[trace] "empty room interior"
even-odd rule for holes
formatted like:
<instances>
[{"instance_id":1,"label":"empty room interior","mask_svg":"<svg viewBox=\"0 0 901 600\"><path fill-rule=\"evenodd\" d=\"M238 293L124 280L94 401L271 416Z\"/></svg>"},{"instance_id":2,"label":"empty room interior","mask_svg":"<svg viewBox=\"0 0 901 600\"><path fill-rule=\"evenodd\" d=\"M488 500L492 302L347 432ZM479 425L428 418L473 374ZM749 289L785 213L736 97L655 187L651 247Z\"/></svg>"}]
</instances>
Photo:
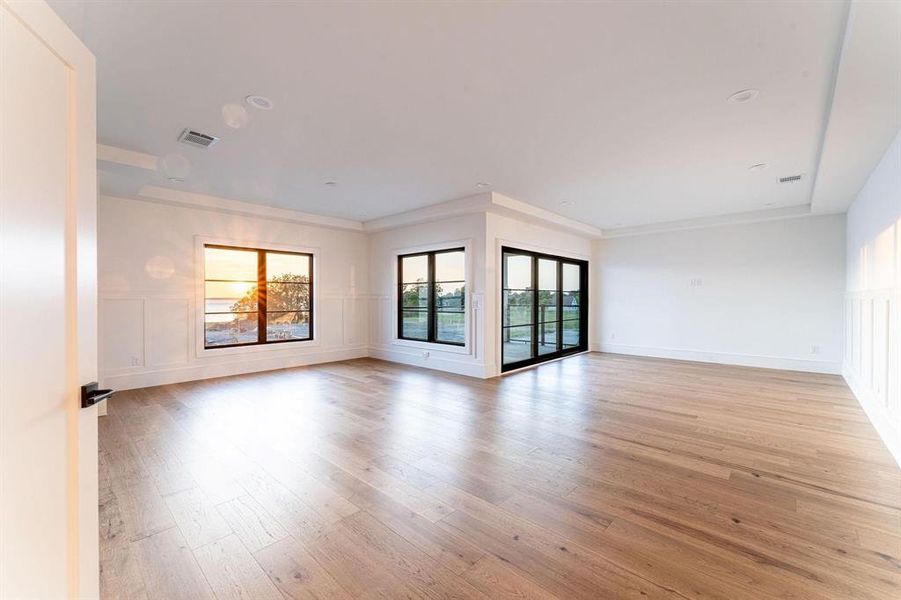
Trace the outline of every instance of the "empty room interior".
<instances>
[{"instance_id":1,"label":"empty room interior","mask_svg":"<svg viewBox=\"0 0 901 600\"><path fill-rule=\"evenodd\" d=\"M352 599L901 599L901 1L897 0L511 1L0 0L0 599Z\"/></svg>"}]
</instances>

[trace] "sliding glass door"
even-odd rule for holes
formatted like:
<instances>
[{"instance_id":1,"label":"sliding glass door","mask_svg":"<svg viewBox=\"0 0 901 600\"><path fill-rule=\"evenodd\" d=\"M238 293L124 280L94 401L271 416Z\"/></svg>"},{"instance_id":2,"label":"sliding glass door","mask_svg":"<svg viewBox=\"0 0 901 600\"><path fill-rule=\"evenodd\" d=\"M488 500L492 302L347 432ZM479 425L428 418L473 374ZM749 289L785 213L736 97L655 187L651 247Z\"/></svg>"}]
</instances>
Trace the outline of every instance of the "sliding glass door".
<instances>
[{"instance_id":1,"label":"sliding glass door","mask_svg":"<svg viewBox=\"0 0 901 600\"><path fill-rule=\"evenodd\" d=\"M587 262L504 247L502 251L502 370L506 371L577 352L587 350Z\"/></svg>"}]
</instances>

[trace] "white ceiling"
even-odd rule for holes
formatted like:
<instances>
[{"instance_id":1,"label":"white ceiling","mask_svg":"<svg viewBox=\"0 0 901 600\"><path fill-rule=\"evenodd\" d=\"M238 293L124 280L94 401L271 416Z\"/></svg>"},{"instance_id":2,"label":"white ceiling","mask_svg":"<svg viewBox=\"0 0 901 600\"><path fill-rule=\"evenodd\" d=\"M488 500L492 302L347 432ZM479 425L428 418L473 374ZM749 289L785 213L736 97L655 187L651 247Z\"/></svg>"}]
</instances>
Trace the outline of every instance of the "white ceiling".
<instances>
[{"instance_id":1,"label":"white ceiling","mask_svg":"<svg viewBox=\"0 0 901 600\"><path fill-rule=\"evenodd\" d=\"M162 172L105 165L100 184L105 193L131 194L148 184L349 219L369 220L473 194L478 182L490 182L492 190L601 228L623 227L809 204L848 10L844 1L525 3L500 2L328 3L98 1L52 3L98 57L100 142L159 156L179 153L193 165L184 183L169 182ZM271 112L250 109L247 127L233 130L224 123L221 110L226 103L241 103L247 94L264 94L276 104ZM216 147L201 151L175 142L185 126L221 137ZM750 104L727 104L730 93L756 87L761 95ZM800 183L778 184L778 177L805 173ZM755 163L769 163L763 172L748 171Z\"/></svg>"}]
</instances>

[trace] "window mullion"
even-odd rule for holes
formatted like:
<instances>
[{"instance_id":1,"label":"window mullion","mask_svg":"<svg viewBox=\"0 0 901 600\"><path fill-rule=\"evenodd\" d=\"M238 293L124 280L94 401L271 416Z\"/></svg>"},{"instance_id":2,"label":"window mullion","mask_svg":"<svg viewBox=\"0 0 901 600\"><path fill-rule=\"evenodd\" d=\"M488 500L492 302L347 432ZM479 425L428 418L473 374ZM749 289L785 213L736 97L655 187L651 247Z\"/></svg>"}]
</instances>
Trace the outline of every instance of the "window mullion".
<instances>
[{"instance_id":1,"label":"window mullion","mask_svg":"<svg viewBox=\"0 0 901 600\"><path fill-rule=\"evenodd\" d=\"M258 321L258 343L262 344L266 343L267 339L266 331L267 327L267 289L266 282L267 278L266 269L266 255L265 251L258 251Z\"/></svg>"},{"instance_id":2,"label":"window mullion","mask_svg":"<svg viewBox=\"0 0 901 600\"><path fill-rule=\"evenodd\" d=\"M532 265L532 290L533 294L532 311L532 333L531 338L532 354L533 358L537 358L539 354L538 351L538 339L540 326L538 317L540 296L538 289L539 285L538 256L531 256Z\"/></svg>"},{"instance_id":3,"label":"window mullion","mask_svg":"<svg viewBox=\"0 0 901 600\"><path fill-rule=\"evenodd\" d=\"M429 253L427 260L427 276L428 280L427 303L427 338L429 342L435 342L436 336L436 318L435 300L436 294L435 285L435 253Z\"/></svg>"},{"instance_id":4,"label":"window mullion","mask_svg":"<svg viewBox=\"0 0 901 600\"><path fill-rule=\"evenodd\" d=\"M557 314L557 322L556 326L557 336L557 351L559 352L563 350L563 262L559 260L557 262L557 304L556 308Z\"/></svg>"}]
</instances>

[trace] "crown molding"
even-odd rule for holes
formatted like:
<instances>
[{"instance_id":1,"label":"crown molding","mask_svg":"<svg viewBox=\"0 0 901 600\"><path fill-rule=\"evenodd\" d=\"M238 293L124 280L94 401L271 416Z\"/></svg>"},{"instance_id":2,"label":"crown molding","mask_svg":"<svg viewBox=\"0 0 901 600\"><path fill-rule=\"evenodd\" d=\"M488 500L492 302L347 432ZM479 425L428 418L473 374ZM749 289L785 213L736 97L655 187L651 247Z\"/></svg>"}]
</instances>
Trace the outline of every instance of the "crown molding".
<instances>
[{"instance_id":1,"label":"crown molding","mask_svg":"<svg viewBox=\"0 0 901 600\"><path fill-rule=\"evenodd\" d=\"M442 219L471 214L486 212L490 206L491 192L485 192L416 209L364 222L363 227L364 231L373 233Z\"/></svg>"},{"instance_id":2,"label":"crown molding","mask_svg":"<svg viewBox=\"0 0 901 600\"><path fill-rule=\"evenodd\" d=\"M313 225L337 229L363 232L363 222L273 207L215 196L165 188L151 185L144 185L138 193L139 198L168 204L221 212L231 214Z\"/></svg>"},{"instance_id":3,"label":"crown molding","mask_svg":"<svg viewBox=\"0 0 901 600\"><path fill-rule=\"evenodd\" d=\"M97 161L107 162L139 168L151 171L158 171L158 157L154 155L139 152L103 144L97 144Z\"/></svg>"},{"instance_id":4,"label":"crown molding","mask_svg":"<svg viewBox=\"0 0 901 600\"><path fill-rule=\"evenodd\" d=\"M828 213L812 213L809 204L761 210L663 222L644 225L603 230L603 239L630 236L654 234L672 231L696 229L770 221L824 215Z\"/></svg>"}]
</instances>

